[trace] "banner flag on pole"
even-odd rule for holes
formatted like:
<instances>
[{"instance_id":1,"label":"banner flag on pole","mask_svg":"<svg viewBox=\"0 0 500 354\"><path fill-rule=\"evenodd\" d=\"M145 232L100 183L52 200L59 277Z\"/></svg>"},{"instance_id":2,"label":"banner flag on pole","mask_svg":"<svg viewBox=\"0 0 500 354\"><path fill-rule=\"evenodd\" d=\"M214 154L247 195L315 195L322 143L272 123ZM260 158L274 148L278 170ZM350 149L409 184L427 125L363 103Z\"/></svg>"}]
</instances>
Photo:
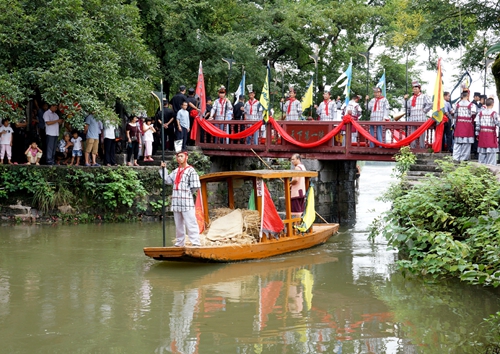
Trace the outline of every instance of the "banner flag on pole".
<instances>
[{"instance_id":1,"label":"banner flag on pole","mask_svg":"<svg viewBox=\"0 0 500 354\"><path fill-rule=\"evenodd\" d=\"M382 89L382 94L385 98L386 96L386 81L385 70L384 68L384 72L382 76L378 82L376 86L377 87Z\"/></svg>"},{"instance_id":2,"label":"banner flag on pole","mask_svg":"<svg viewBox=\"0 0 500 354\"><path fill-rule=\"evenodd\" d=\"M201 108L200 116L203 117L206 111L206 97L204 79L203 71L202 66L202 61L200 61L199 67L199 71L197 85L195 93L200 99L200 110Z\"/></svg>"},{"instance_id":3,"label":"banner flag on pole","mask_svg":"<svg viewBox=\"0 0 500 354\"><path fill-rule=\"evenodd\" d=\"M306 207L304 212L303 212L301 225L294 227L304 233L311 227L315 220L316 216L315 209L314 190L312 186L310 186L306 194Z\"/></svg>"},{"instance_id":4,"label":"banner flag on pole","mask_svg":"<svg viewBox=\"0 0 500 354\"><path fill-rule=\"evenodd\" d=\"M245 70L243 73L242 80L241 80L237 90L234 95L235 95L235 99L234 103L236 104L238 102L239 98L240 95L244 95L245 93L245 77L246 75Z\"/></svg>"},{"instance_id":5,"label":"banner flag on pole","mask_svg":"<svg viewBox=\"0 0 500 354\"><path fill-rule=\"evenodd\" d=\"M198 79L196 87L195 94L199 97L200 101L200 117L204 117L206 110L206 95L205 88L203 71L202 66L202 61L200 60L199 68ZM190 133L190 137L192 140L196 140L197 131L198 125L194 123Z\"/></svg>"},{"instance_id":6,"label":"banner flag on pole","mask_svg":"<svg viewBox=\"0 0 500 354\"><path fill-rule=\"evenodd\" d=\"M313 105L313 78L315 76L312 76L308 85L308 87L301 101L303 111L304 111Z\"/></svg>"},{"instance_id":7,"label":"banner flag on pole","mask_svg":"<svg viewBox=\"0 0 500 354\"><path fill-rule=\"evenodd\" d=\"M444 110L443 84L442 82L441 61L439 57L437 67L437 73L434 88L433 111L432 116L438 125L443 120Z\"/></svg>"},{"instance_id":8,"label":"banner flag on pole","mask_svg":"<svg viewBox=\"0 0 500 354\"><path fill-rule=\"evenodd\" d=\"M339 87L343 87L345 86L344 92L343 92L346 98L345 99L345 103L346 107L349 102L351 88L352 72L352 59L351 57L350 63L346 71L338 78L334 84L335 85L342 80L345 79L342 83L337 86Z\"/></svg>"},{"instance_id":9,"label":"banner flag on pole","mask_svg":"<svg viewBox=\"0 0 500 354\"><path fill-rule=\"evenodd\" d=\"M198 189L196 198L195 209L195 214L199 229L200 234L204 231L205 227L204 213L202 197L201 189Z\"/></svg>"},{"instance_id":10,"label":"banner flag on pole","mask_svg":"<svg viewBox=\"0 0 500 354\"><path fill-rule=\"evenodd\" d=\"M270 91L271 74L269 60L268 62L266 72L266 76L265 80L259 101L263 109L263 118L266 123L269 119L271 107L270 92Z\"/></svg>"}]
</instances>

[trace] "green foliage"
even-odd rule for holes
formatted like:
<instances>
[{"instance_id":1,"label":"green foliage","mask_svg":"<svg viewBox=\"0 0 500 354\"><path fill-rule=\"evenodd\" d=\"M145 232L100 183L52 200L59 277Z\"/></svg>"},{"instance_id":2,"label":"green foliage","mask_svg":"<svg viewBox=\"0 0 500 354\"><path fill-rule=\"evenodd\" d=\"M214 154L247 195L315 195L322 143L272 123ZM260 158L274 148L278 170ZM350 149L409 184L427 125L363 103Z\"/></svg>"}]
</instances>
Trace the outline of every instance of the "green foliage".
<instances>
[{"instance_id":1,"label":"green foliage","mask_svg":"<svg viewBox=\"0 0 500 354\"><path fill-rule=\"evenodd\" d=\"M392 203L392 208L379 219L375 220L371 228L371 238L378 234L384 235L390 245L407 258L398 262L401 268L415 274L427 274L437 277L456 277L473 284L500 286L500 257L497 250L500 245L500 217L498 210L500 199L500 185L485 166L476 167L468 164L455 165L449 161L443 161L439 163L443 172L440 177L429 176L429 180L408 190L399 189L397 194L386 196Z\"/></svg>"},{"instance_id":2,"label":"green foliage","mask_svg":"<svg viewBox=\"0 0 500 354\"><path fill-rule=\"evenodd\" d=\"M229 92L234 91L240 80L243 66L247 75L247 82L253 84L258 96L264 80L265 64L269 61L272 67L271 100L276 103L288 85L294 85L301 97L312 74L318 73L317 87L320 92L343 72L352 57L355 73L351 91L364 94L368 83L374 84L381 74L381 67L386 68L390 103L395 107L405 84L403 54L410 54L409 66L411 77L419 77L411 68L421 59L414 50L421 42L429 49L428 61L435 66L436 47L451 50L464 46L468 49L462 59L462 67L480 68L483 45L490 46L498 37L499 9L489 0L475 0L460 4L444 0L418 2L406 0L361 1L357 0L338 1L292 1L288 0L260 1L215 0L211 1L173 0L168 1L146 0L137 2L112 0L58 0L47 2L21 0L16 2L4 1L0 5L0 115L8 115L15 121L21 118L30 97L36 96L50 102L62 102L70 125L81 128L85 113L94 112L98 120L116 119L115 105L118 99L129 113L146 108L152 113L149 91L158 89L159 77L163 78L167 98L175 94L179 84L195 87L199 60L203 62L207 93L213 96L217 87L229 81ZM378 64L377 72L365 75L366 63L359 53L369 51L378 44L388 45L391 58L385 53L378 59L372 55L369 62ZM221 58L232 58L236 61L229 79L227 65ZM342 88L332 87L333 97L342 94ZM317 50L318 56L317 67L311 57ZM485 42L478 46L478 32ZM75 102L79 103L82 110L76 109Z\"/></svg>"},{"instance_id":3,"label":"green foliage","mask_svg":"<svg viewBox=\"0 0 500 354\"><path fill-rule=\"evenodd\" d=\"M65 112L69 117L71 124L77 127L81 125L85 112L96 112L96 117L101 120L116 119L115 106L118 97L131 110L140 108L151 90L150 80L157 77L157 62L144 43L139 11L136 5L114 0L91 1L71 0L57 0L41 4L31 1L1 2L0 7L0 91L7 99L25 105L29 95L39 95L47 102L61 103L68 107ZM11 115L13 110L6 105L1 105L0 112ZM75 101L79 103L83 111L78 111L74 105Z\"/></svg>"},{"instance_id":4,"label":"green foliage","mask_svg":"<svg viewBox=\"0 0 500 354\"><path fill-rule=\"evenodd\" d=\"M197 151L190 151L188 158L188 164L192 166L197 172L201 176L209 172L211 167L211 162L209 157ZM167 166L168 172L171 172L178 167L178 164L175 155L174 155L171 160L167 162Z\"/></svg>"},{"instance_id":5,"label":"green foliage","mask_svg":"<svg viewBox=\"0 0 500 354\"><path fill-rule=\"evenodd\" d=\"M167 210L166 208L169 206L170 202L170 198L167 198L164 204L162 200L154 201L150 201L150 205L154 213L158 213L162 212L163 208L163 205L165 205L165 210Z\"/></svg>"},{"instance_id":6,"label":"green foliage","mask_svg":"<svg viewBox=\"0 0 500 354\"><path fill-rule=\"evenodd\" d=\"M394 169L395 177L399 178L403 178L409 170L411 166L415 163L417 159L415 153L414 155L409 146L403 146L400 150L394 157L395 161L396 161L396 165Z\"/></svg>"},{"instance_id":7,"label":"green foliage","mask_svg":"<svg viewBox=\"0 0 500 354\"><path fill-rule=\"evenodd\" d=\"M15 203L18 199L32 205L35 208L46 214L55 211L59 206L70 205L78 210L85 211L92 210L95 215L91 216L98 219L103 215L110 220L117 220L120 215L127 215L130 210L144 211L143 197L149 194L157 194L161 186L161 182L156 169L152 171L141 171L141 175L134 169L124 167L112 168L41 168L21 166L0 166L0 182L3 187L0 191L0 200L4 203ZM63 219L71 223L73 218L79 222L88 220L82 212L77 216L69 215ZM153 177L155 183L150 183Z\"/></svg>"}]
</instances>

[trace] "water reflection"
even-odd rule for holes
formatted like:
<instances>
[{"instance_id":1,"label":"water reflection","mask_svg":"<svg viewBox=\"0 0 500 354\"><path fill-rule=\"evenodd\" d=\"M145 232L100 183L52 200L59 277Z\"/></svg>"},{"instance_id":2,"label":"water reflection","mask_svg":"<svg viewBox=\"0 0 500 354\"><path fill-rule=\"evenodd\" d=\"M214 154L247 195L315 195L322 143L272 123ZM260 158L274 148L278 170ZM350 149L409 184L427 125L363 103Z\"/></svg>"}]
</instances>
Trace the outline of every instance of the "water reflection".
<instances>
[{"instance_id":1,"label":"water reflection","mask_svg":"<svg viewBox=\"0 0 500 354\"><path fill-rule=\"evenodd\" d=\"M318 353L475 353L468 341L477 337L477 328L482 319L500 309L499 297L491 292L457 283L429 283L406 279L392 269L396 255L380 239L373 245L366 240L366 228L375 214L388 206L373 199L386 186L391 167L365 166L361 178L357 225L351 229L344 228L325 245L308 250L266 260L231 264L201 264L156 262L142 255L142 247L162 244L160 224L133 224L58 226L21 226L3 227L0 239L0 342L4 353ZM167 235L174 235L173 223L168 223Z\"/></svg>"}]
</instances>

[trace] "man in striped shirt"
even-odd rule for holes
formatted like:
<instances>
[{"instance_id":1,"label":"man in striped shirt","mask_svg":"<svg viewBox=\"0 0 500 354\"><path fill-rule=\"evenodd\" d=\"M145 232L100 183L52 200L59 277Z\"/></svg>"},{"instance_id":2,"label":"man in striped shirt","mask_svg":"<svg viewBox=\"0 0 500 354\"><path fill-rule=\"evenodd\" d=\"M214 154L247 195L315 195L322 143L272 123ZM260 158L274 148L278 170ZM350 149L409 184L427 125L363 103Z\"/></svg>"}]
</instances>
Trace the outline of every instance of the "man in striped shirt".
<instances>
[{"instance_id":1,"label":"man in striped shirt","mask_svg":"<svg viewBox=\"0 0 500 354\"><path fill-rule=\"evenodd\" d=\"M286 120L294 120L296 121L301 119L302 113L302 108L301 103L300 101L296 99L296 93L294 88L290 86L289 93L289 98L285 103L283 107L284 112L286 116Z\"/></svg>"},{"instance_id":2,"label":"man in striped shirt","mask_svg":"<svg viewBox=\"0 0 500 354\"><path fill-rule=\"evenodd\" d=\"M373 89L374 93L374 98L371 99L368 104L368 109L370 112L370 121L374 121L378 122L385 121L389 121L390 108L388 100L382 95L382 91L380 87L376 87ZM375 137L379 142L384 142L383 135L383 126L376 126L376 136L374 131L375 126L370 126L369 130L371 135ZM374 143L370 143L370 147L374 147ZM366 100L368 100L370 96L366 95Z\"/></svg>"},{"instance_id":3,"label":"man in striped shirt","mask_svg":"<svg viewBox=\"0 0 500 354\"><path fill-rule=\"evenodd\" d=\"M159 172L165 184L173 185L171 201L171 210L174 215L174 219L176 227L176 236L175 247L184 247L186 231L192 246L200 246L199 228L196 218L193 196L201 186L199 176L193 167L188 164L188 151L181 151L176 154L176 159L179 165L176 169L166 176L163 175L163 171L166 171L166 162L161 162L161 169Z\"/></svg>"},{"instance_id":4,"label":"man in striped shirt","mask_svg":"<svg viewBox=\"0 0 500 354\"><path fill-rule=\"evenodd\" d=\"M255 93L252 85L249 89L249 100L245 103L244 108L245 120L254 123L258 121L262 120L262 113L263 109L260 103L255 97ZM253 144L257 145L258 143L259 131L254 133L253 137L247 137L247 144L251 144L253 139Z\"/></svg>"},{"instance_id":5,"label":"man in striped shirt","mask_svg":"<svg viewBox=\"0 0 500 354\"><path fill-rule=\"evenodd\" d=\"M412 81L412 87L413 95L411 99L407 99L409 98L408 94L404 95L406 109L407 115L408 113L407 120L409 122L425 122L428 118L426 114L432 109L432 102L429 96L421 93L421 84L417 81ZM420 136L420 148L425 148L425 133ZM418 126L413 126L409 130L410 135L418 129ZM415 142L412 142L411 146L415 147Z\"/></svg>"}]
</instances>

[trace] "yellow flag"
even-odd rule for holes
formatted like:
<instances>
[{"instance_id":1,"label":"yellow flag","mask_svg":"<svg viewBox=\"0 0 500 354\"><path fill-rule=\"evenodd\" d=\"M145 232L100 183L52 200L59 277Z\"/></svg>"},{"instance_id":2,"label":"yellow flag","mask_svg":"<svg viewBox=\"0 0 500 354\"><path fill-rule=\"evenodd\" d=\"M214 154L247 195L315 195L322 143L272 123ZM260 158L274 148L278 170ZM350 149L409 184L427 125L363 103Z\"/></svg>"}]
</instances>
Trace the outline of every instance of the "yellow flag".
<instances>
[{"instance_id":1,"label":"yellow flag","mask_svg":"<svg viewBox=\"0 0 500 354\"><path fill-rule=\"evenodd\" d=\"M302 109L304 111L310 107L312 106L313 100L313 78L312 76L307 89L307 90L301 101Z\"/></svg>"},{"instance_id":2,"label":"yellow flag","mask_svg":"<svg viewBox=\"0 0 500 354\"><path fill-rule=\"evenodd\" d=\"M441 58L438 59L437 72L436 79L434 88L433 111L432 116L438 125L443 120L444 110L444 106L443 88L442 81L441 62Z\"/></svg>"},{"instance_id":3,"label":"yellow flag","mask_svg":"<svg viewBox=\"0 0 500 354\"><path fill-rule=\"evenodd\" d=\"M270 66L268 61L268 63L266 73L266 78L264 84L259 101L263 109L263 118L266 123L267 123L268 119L269 119L271 106L270 105Z\"/></svg>"},{"instance_id":4,"label":"yellow flag","mask_svg":"<svg viewBox=\"0 0 500 354\"><path fill-rule=\"evenodd\" d=\"M307 195L305 212L303 213L301 225L296 227L300 232L306 232L312 225L313 224L316 217L315 211L314 190L312 186L310 186Z\"/></svg>"}]
</instances>

